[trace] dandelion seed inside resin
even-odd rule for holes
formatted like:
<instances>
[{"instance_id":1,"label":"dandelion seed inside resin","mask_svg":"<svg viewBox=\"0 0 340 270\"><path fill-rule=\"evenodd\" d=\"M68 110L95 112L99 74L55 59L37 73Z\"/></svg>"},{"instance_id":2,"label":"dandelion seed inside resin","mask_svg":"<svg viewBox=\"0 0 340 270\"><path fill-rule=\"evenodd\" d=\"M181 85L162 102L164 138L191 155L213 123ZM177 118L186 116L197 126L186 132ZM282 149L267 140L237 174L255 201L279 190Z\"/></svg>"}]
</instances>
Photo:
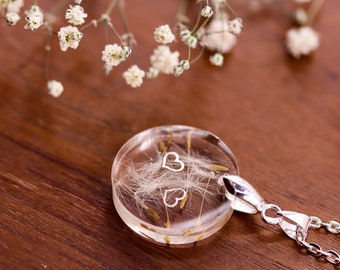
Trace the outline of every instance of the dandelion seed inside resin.
<instances>
[{"instance_id":1,"label":"dandelion seed inside resin","mask_svg":"<svg viewBox=\"0 0 340 270\"><path fill-rule=\"evenodd\" d=\"M210 132L186 126L161 126L139 133L128 141L119 151L114 161L112 169L113 198L117 211L126 224L133 230L145 238L154 242L173 245L183 245L193 243L206 238L218 231L229 219L233 211L231 203L226 196L225 185L217 180L227 172L234 175L238 173L238 167L235 159L229 148L217 137Z\"/></svg>"}]
</instances>

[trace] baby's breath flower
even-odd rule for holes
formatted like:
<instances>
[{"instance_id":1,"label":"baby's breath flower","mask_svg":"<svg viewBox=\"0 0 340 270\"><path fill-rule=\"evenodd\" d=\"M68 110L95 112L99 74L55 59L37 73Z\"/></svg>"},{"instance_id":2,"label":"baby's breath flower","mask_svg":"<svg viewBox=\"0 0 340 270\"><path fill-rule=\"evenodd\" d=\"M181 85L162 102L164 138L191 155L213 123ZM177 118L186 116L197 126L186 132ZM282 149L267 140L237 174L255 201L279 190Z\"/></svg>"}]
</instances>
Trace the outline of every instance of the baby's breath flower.
<instances>
[{"instance_id":1,"label":"baby's breath flower","mask_svg":"<svg viewBox=\"0 0 340 270\"><path fill-rule=\"evenodd\" d=\"M182 66L178 64L178 66L177 64L174 68L174 72L173 72L176 77L180 76L184 71L183 67Z\"/></svg>"},{"instance_id":2,"label":"baby's breath flower","mask_svg":"<svg viewBox=\"0 0 340 270\"><path fill-rule=\"evenodd\" d=\"M212 56L210 56L209 60L212 65L220 67L223 65L224 59L223 55L219 53L217 53L213 54Z\"/></svg>"},{"instance_id":3,"label":"baby's breath flower","mask_svg":"<svg viewBox=\"0 0 340 270\"><path fill-rule=\"evenodd\" d=\"M200 44L204 47L212 51L217 51L223 53L230 51L232 47L236 44L236 36L230 33L229 34L228 20L225 18L214 18L210 23L205 30L205 33L200 40Z\"/></svg>"},{"instance_id":4,"label":"baby's breath flower","mask_svg":"<svg viewBox=\"0 0 340 270\"><path fill-rule=\"evenodd\" d=\"M189 69L190 68L190 64L188 60L183 60L181 61L175 66L174 71L174 75L176 76L180 76L184 71Z\"/></svg>"},{"instance_id":5,"label":"baby's breath flower","mask_svg":"<svg viewBox=\"0 0 340 270\"><path fill-rule=\"evenodd\" d=\"M157 42L164 44L170 43L174 41L175 37L172 32L169 26L170 25L162 25L158 27L157 27L154 32L154 38L156 41Z\"/></svg>"},{"instance_id":6,"label":"baby's breath flower","mask_svg":"<svg viewBox=\"0 0 340 270\"><path fill-rule=\"evenodd\" d=\"M241 32L243 26L241 18L236 18L236 19L229 21L228 22L229 31L233 34L235 35L239 35Z\"/></svg>"},{"instance_id":7,"label":"baby's breath flower","mask_svg":"<svg viewBox=\"0 0 340 270\"><path fill-rule=\"evenodd\" d=\"M123 57L125 61L131 53L132 51L132 49L128 46L124 46L122 47L123 51Z\"/></svg>"},{"instance_id":8,"label":"baby's breath flower","mask_svg":"<svg viewBox=\"0 0 340 270\"><path fill-rule=\"evenodd\" d=\"M179 52L175 51L176 52L171 52L169 47L165 45L161 45L156 48L150 58L152 67L156 69L161 73L168 74L172 74L174 71L174 67L178 64Z\"/></svg>"},{"instance_id":9,"label":"baby's breath flower","mask_svg":"<svg viewBox=\"0 0 340 270\"><path fill-rule=\"evenodd\" d=\"M117 66L118 65L123 61L125 61L130 54L132 49L127 46L121 47L120 45L116 44L107 44L102 52L102 58L101 58L105 63L104 70L105 68L106 73L109 73L112 69L113 66Z\"/></svg>"},{"instance_id":10,"label":"baby's breath flower","mask_svg":"<svg viewBox=\"0 0 340 270\"><path fill-rule=\"evenodd\" d=\"M188 38L191 34L191 32L187 29L185 29L180 32L180 33L182 41Z\"/></svg>"},{"instance_id":11,"label":"baby's breath flower","mask_svg":"<svg viewBox=\"0 0 340 270\"><path fill-rule=\"evenodd\" d=\"M201 16L204 17L210 18L213 14L213 10L211 6L207 5L203 7L201 11Z\"/></svg>"},{"instance_id":12,"label":"baby's breath flower","mask_svg":"<svg viewBox=\"0 0 340 270\"><path fill-rule=\"evenodd\" d=\"M189 30L187 29L183 30L182 30L180 34L181 35L181 39L185 44L191 48L195 49L197 47L197 43L198 43L197 37L193 36Z\"/></svg>"},{"instance_id":13,"label":"baby's breath flower","mask_svg":"<svg viewBox=\"0 0 340 270\"><path fill-rule=\"evenodd\" d=\"M77 27L73 26L68 26L60 28L58 35L60 47L62 51L66 51L69 48L76 49L79 45L79 43L83 35L78 29Z\"/></svg>"},{"instance_id":14,"label":"baby's breath flower","mask_svg":"<svg viewBox=\"0 0 340 270\"><path fill-rule=\"evenodd\" d=\"M102 53L102 58L101 58L106 64L107 65L113 67L111 66L116 66L120 64L122 60L123 52L123 50L121 46L117 44L106 44Z\"/></svg>"},{"instance_id":15,"label":"baby's breath flower","mask_svg":"<svg viewBox=\"0 0 340 270\"><path fill-rule=\"evenodd\" d=\"M188 60L183 60L179 63L183 68L184 70L188 70L190 68L190 64Z\"/></svg>"},{"instance_id":16,"label":"baby's breath flower","mask_svg":"<svg viewBox=\"0 0 340 270\"><path fill-rule=\"evenodd\" d=\"M7 12L6 15L6 20L8 24L8 25L12 26L16 25L16 24L20 19L20 17L18 13L14 12Z\"/></svg>"},{"instance_id":17,"label":"baby's breath flower","mask_svg":"<svg viewBox=\"0 0 340 270\"><path fill-rule=\"evenodd\" d=\"M35 30L42 26L44 21L44 16L40 8L36 5L32 5L29 10L27 10L25 11L27 24L26 24L24 28L27 29Z\"/></svg>"},{"instance_id":18,"label":"baby's breath flower","mask_svg":"<svg viewBox=\"0 0 340 270\"><path fill-rule=\"evenodd\" d=\"M300 8L296 9L293 15L293 18L296 23L300 25L304 25L306 24L308 20L308 16L306 12L303 8Z\"/></svg>"},{"instance_id":19,"label":"baby's breath flower","mask_svg":"<svg viewBox=\"0 0 340 270\"><path fill-rule=\"evenodd\" d=\"M141 86L143 82L143 78L145 77L145 72L138 67L137 65L132 65L128 70L123 73L123 76L126 81L127 84L134 88L139 87Z\"/></svg>"},{"instance_id":20,"label":"baby's breath flower","mask_svg":"<svg viewBox=\"0 0 340 270\"><path fill-rule=\"evenodd\" d=\"M303 55L307 55L318 48L319 44L319 37L318 33L308 26L304 26L306 27L294 28L289 30L286 34L286 45L288 50L290 54L296 58L300 58Z\"/></svg>"},{"instance_id":21,"label":"baby's breath flower","mask_svg":"<svg viewBox=\"0 0 340 270\"><path fill-rule=\"evenodd\" d=\"M64 89L63 85L59 82L55 80L51 80L47 82L48 93L54 97L59 97L62 93L64 90Z\"/></svg>"},{"instance_id":22,"label":"baby's breath flower","mask_svg":"<svg viewBox=\"0 0 340 270\"><path fill-rule=\"evenodd\" d=\"M19 13L21 8L23 7L24 3L24 1L22 0L0 0L0 11L3 10L4 10L8 13L12 12L17 13Z\"/></svg>"},{"instance_id":23,"label":"baby's breath flower","mask_svg":"<svg viewBox=\"0 0 340 270\"><path fill-rule=\"evenodd\" d=\"M74 6L70 5L68 10L67 8L66 12L65 17L68 21L70 23L74 25L80 25L84 23L85 21L84 19L88 16L84 11L83 7L79 6L81 5L76 5Z\"/></svg>"},{"instance_id":24,"label":"baby's breath flower","mask_svg":"<svg viewBox=\"0 0 340 270\"><path fill-rule=\"evenodd\" d=\"M186 44L191 48L195 49L197 46L198 41L196 37L194 36L189 36L185 41Z\"/></svg>"},{"instance_id":25,"label":"baby's breath flower","mask_svg":"<svg viewBox=\"0 0 340 270\"><path fill-rule=\"evenodd\" d=\"M159 72L159 70L153 67L149 67L148 71L146 72L146 76L148 79L155 78L158 76Z\"/></svg>"}]
</instances>

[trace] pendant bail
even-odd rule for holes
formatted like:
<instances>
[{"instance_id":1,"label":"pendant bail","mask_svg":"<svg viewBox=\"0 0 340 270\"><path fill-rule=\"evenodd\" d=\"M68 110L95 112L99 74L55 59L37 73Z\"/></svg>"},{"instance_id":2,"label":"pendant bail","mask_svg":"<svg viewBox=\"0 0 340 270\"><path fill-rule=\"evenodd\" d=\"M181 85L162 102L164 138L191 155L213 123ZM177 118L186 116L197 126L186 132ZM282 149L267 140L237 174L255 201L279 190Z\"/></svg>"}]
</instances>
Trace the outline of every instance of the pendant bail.
<instances>
[{"instance_id":1,"label":"pendant bail","mask_svg":"<svg viewBox=\"0 0 340 270\"><path fill-rule=\"evenodd\" d=\"M242 212L251 214L255 214L262 211L265 205L265 202L261 195L257 192L255 188L244 179L237 175L233 175L223 174L222 178L227 190L226 195L227 198L232 201L231 205L233 209Z\"/></svg>"},{"instance_id":2,"label":"pendant bail","mask_svg":"<svg viewBox=\"0 0 340 270\"><path fill-rule=\"evenodd\" d=\"M300 242L304 242L307 236L307 232L310 224L310 217L304 214L296 212L290 211L280 211L277 215L282 217L282 221L278 224L284 232L291 238L299 243Z\"/></svg>"},{"instance_id":3,"label":"pendant bail","mask_svg":"<svg viewBox=\"0 0 340 270\"><path fill-rule=\"evenodd\" d=\"M298 242L302 242L305 241L310 222L310 217L304 214L291 211L281 211L281 209L275 205L267 204L265 202L261 195L257 192L255 188L244 179L237 175L230 175L226 174L221 176L225 185L227 190L226 195L227 198L232 201L231 207L235 210L251 214L255 214L261 212L265 221L270 224L278 224L287 235ZM276 210L276 217L270 217L266 216L266 210L271 209Z\"/></svg>"}]
</instances>

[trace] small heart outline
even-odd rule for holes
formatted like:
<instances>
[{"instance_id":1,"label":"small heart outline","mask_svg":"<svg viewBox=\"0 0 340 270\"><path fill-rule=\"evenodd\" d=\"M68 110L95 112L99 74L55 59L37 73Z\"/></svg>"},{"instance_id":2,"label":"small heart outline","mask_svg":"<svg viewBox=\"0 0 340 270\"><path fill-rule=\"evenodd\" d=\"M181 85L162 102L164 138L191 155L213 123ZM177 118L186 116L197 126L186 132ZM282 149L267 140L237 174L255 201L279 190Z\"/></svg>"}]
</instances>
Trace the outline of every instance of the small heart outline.
<instances>
[{"instance_id":1,"label":"small heart outline","mask_svg":"<svg viewBox=\"0 0 340 270\"><path fill-rule=\"evenodd\" d=\"M179 172L185 169L183 168L185 167L184 162L180 160L180 157L178 153L174 152L169 152L165 154L163 158L162 167L163 168L176 172ZM174 158L173 162L179 164L179 168L173 168L167 165L168 157L170 156L174 156Z\"/></svg>"},{"instance_id":2,"label":"small heart outline","mask_svg":"<svg viewBox=\"0 0 340 270\"><path fill-rule=\"evenodd\" d=\"M169 189L165 190L163 197L163 201L166 206L170 208L174 208L179 202L180 201L184 199L187 195L187 193L184 189L180 188L171 188L173 189ZM167 202L168 196L169 195L174 192L179 192L177 191L182 192L182 196L178 197L175 197L175 199L174 203L170 204Z\"/></svg>"}]
</instances>

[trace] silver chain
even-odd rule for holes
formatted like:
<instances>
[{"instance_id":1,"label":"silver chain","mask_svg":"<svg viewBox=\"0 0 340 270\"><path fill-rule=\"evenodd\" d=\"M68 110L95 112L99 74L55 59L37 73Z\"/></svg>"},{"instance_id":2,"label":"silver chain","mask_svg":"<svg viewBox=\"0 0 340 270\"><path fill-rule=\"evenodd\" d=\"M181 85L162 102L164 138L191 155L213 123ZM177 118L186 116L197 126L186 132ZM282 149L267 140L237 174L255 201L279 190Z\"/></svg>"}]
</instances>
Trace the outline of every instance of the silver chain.
<instances>
[{"instance_id":1,"label":"silver chain","mask_svg":"<svg viewBox=\"0 0 340 270\"><path fill-rule=\"evenodd\" d=\"M307 249L310 254L316 257L322 257L328 261L329 262L335 265L340 265L340 257L339 253L335 252L334 250L324 251L318 244L311 242L310 243L305 240L305 236L302 232L301 227L297 227L297 232L296 241L298 245L303 247ZM331 233L336 234L340 233L340 223L336 221L322 222L320 218L311 215L310 220L309 228L316 229L318 229L324 227L327 231Z\"/></svg>"},{"instance_id":2,"label":"silver chain","mask_svg":"<svg viewBox=\"0 0 340 270\"><path fill-rule=\"evenodd\" d=\"M340 233L340 223L336 221L322 222L321 219L315 216L311 216L310 219L310 223L309 227L313 229L318 229L322 227L325 227L327 231L328 231L331 233L336 234Z\"/></svg>"},{"instance_id":3,"label":"silver chain","mask_svg":"<svg viewBox=\"0 0 340 270\"><path fill-rule=\"evenodd\" d=\"M307 242L306 240L308 232L308 229L319 229L323 227L329 232L333 234L337 234L340 233L340 223L336 221L322 222L320 218L313 216L308 217L306 215L294 212L285 211L281 211L280 207L276 205L272 204L265 204L261 213L262 219L269 224L279 224L289 237L295 240L298 245L307 249L308 252L315 257L320 257L335 265L340 265L340 254L333 250L324 251L317 243L311 242ZM267 215L268 210L276 212L273 217ZM289 221L285 221L286 218Z\"/></svg>"},{"instance_id":4,"label":"silver chain","mask_svg":"<svg viewBox=\"0 0 340 270\"><path fill-rule=\"evenodd\" d=\"M264 200L255 189L255 188L244 179L236 175L232 175L224 174L222 179L225 185L227 190L226 194L227 198L233 201L233 208L239 211L251 214L261 213L261 217L266 223L280 226L283 231L301 247L306 248L310 254L316 257L320 257L329 262L337 266L340 265L340 255L333 250L325 251L316 243L306 241L309 229L318 229L323 227L329 232L333 234L340 234L340 223L336 221L322 222L320 218L313 216L309 216L301 213L290 211L282 211L280 207L274 204L266 204Z\"/></svg>"}]
</instances>

